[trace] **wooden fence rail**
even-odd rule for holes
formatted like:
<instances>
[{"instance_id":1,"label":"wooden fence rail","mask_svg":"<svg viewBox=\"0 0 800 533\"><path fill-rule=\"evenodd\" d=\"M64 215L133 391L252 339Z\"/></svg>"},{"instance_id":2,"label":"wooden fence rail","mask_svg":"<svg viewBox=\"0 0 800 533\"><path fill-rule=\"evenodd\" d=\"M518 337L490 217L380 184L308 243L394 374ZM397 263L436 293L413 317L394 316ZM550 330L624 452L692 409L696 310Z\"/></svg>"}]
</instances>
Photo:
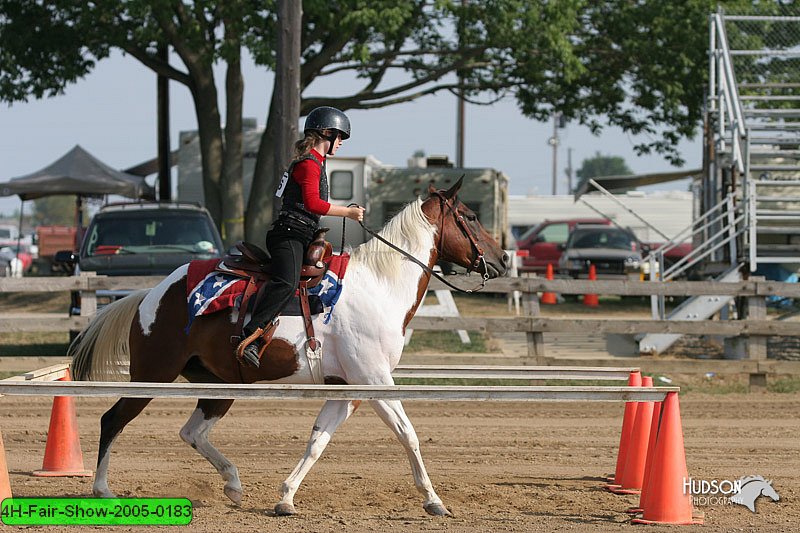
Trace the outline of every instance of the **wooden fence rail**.
<instances>
[{"instance_id":1,"label":"wooden fence rail","mask_svg":"<svg viewBox=\"0 0 800 533\"><path fill-rule=\"evenodd\" d=\"M678 334L732 336L750 336L751 342L764 344L766 336L800 336L800 322L764 320L765 314L752 313L749 320L721 321L710 320L692 321L549 318L538 316L538 292L545 291L567 294L611 294L633 296L663 295L668 296L683 296L700 295L745 297L761 306L766 296L800 297L800 284L756 280L728 283L708 281L682 281L662 283L621 280L550 280L523 277L490 280L482 292L506 294L517 290L526 295L531 316L514 317L415 317L408 326L415 329L440 330L470 330L502 332L525 332L528 336L528 355L533 356L544 356L543 332L609 334L671 333ZM80 291L82 298L82 316L0 316L0 332L61 331L83 329L96 309L96 291L148 288L153 286L164 278L148 276L114 277L85 275L74 277L30 278L17 279L0 278L0 292L35 292ZM465 288L474 288L478 281L477 276L452 276L453 284ZM434 279L429 287L434 290L446 287ZM765 352L756 358L765 358Z\"/></svg>"},{"instance_id":2,"label":"wooden fence rail","mask_svg":"<svg viewBox=\"0 0 800 533\"><path fill-rule=\"evenodd\" d=\"M623 280L571 280L561 279L549 280L538 278L518 277L489 280L481 293L507 293L518 291L525 293L550 292L565 294L584 294L589 293L605 295L638 296L660 295L669 296L717 295L728 296L771 296L800 297L800 284L761 280L724 283L709 281L678 281L663 283ZM0 278L0 292L38 292L116 290L153 287L164 278L153 276L76 276L68 277ZM447 279L457 286L466 289L474 288L479 282L478 275L468 276L452 276ZM445 285L434 279L429 286L431 290L448 289Z\"/></svg>"}]
</instances>

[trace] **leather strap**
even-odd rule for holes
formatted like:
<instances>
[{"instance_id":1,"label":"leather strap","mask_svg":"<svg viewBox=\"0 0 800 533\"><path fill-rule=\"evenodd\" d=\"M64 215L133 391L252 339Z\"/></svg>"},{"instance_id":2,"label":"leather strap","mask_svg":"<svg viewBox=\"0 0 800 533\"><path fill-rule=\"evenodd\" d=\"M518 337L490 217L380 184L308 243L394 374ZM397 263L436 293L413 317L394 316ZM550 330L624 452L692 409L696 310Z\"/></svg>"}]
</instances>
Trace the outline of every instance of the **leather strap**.
<instances>
[{"instance_id":1,"label":"leather strap","mask_svg":"<svg viewBox=\"0 0 800 533\"><path fill-rule=\"evenodd\" d=\"M248 310L250 299L258 287L254 277L249 277L246 287L242 295L242 299L239 306L239 313L235 329L234 334L231 338L231 342L234 346L239 344L242 336L244 320ZM259 296L265 285L266 284L262 284L261 288L258 291ZM257 302L258 297L256 299Z\"/></svg>"},{"instance_id":2,"label":"leather strap","mask_svg":"<svg viewBox=\"0 0 800 533\"><path fill-rule=\"evenodd\" d=\"M324 384L324 377L322 369L322 355L321 344L315 336L308 298L308 282L304 280L299 283L299 296L305 330L307 339L306 354L313 381L316 384Z\"/></svg>"}]
</instances>

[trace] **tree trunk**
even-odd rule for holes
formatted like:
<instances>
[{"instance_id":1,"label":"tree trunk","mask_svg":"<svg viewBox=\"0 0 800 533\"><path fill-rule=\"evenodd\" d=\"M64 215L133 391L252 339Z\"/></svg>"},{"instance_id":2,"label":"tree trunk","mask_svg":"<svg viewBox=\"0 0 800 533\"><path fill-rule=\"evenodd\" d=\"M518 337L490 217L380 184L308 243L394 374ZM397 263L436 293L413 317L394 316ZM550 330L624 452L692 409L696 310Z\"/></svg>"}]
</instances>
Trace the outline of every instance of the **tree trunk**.
<instances>
[{"instance_id":1,"label":"tree trunk","mask_svg":"<svg viewBox=\"0 0 800 533\"><path fill-rule=\"evenodd\" d=\"M297 126L300 109L300 61L302 26L302 3L291 0L279 0L277 8L279 27L277 38L277 57L276 74L266 127L260 144L248 206L246 230L248 239L261 238L273 218L274 211L273 199L277 181L291 160L293 145L298 136Z\"/></svg>"},{"instance_id":2,"label":"tree trunk","mask_svg":"<svg viewBox=\"0 0 800 533\"><path fill-rule=\"evenodd\" d=\"M221 227L222 213L221 185L223 150L222 131L217 100L217 91L210 65L207 72L200 76L193 75L194 86L192 90L198 124L198 132L202 164L205 205L218 228Z\"/></svg>"},{"instance_id":3,"label":"tree trunk","mask_svg":"<svg viewBox=\"0 0 800 533\"><path fill-rule=\"evenodd\" d=\"M244 83L241 72L240 49L238 53L229 59L226 76L226 116L225 141L223 159L223 169L220 194L221 200L222 217L220 228L224 245L228 248L244 238L244 232L243 163L243 132L242 123Z\"/></svg>"}]
</instances>

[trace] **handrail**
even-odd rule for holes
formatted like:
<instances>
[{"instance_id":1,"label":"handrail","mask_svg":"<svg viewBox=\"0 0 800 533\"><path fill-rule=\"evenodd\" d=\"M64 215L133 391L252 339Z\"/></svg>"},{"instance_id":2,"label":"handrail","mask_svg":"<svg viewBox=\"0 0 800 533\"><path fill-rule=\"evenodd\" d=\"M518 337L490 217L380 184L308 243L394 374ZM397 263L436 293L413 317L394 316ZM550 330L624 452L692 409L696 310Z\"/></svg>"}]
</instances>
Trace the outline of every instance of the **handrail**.
<instances>
[{"instance_id":1,"label":"handrail","mask_svg":"<svg viewBox=\"0 0 800 533\"><path fill-rule=\"evenodd\" d=\"M717 28L718 38L722 54L721 59L726 82L728 99L733 106L732 110L735 116L736 126L738 132L741 137L745 137L745 126L743 109L739 97L738 90L732 64L730 51L728 45L727 35L724 27L724 23L721 15L718 13L713 15Z\"/></svg>"},{"instance_id":2,"label":"handrail","mask_svg":"<svg viewBox=\"0 0 800 533\"><path fill-rule=\"evenodd\" d=\"M701 233L723 221L734 208L733 195L729 194L724 201L717 204L695 220L691 225L685 228L669 241L665 242L658 248L650 253L654 261L658 261L661 281L669 281L687 270L704 258L728 243L741 232L730 234L720 242L714 243L715 239L723 235L730 228L725 228L706 239L697 247L693 249L668 269L664 269L664 255L679 244ZM737 224L745 218L741 214L733 221ZM688 261L702 252L707 252L691 262ZM656 279L654 275L651 279Z\"/></svg>"},{"instance_id":3,"label":"handrail","mask_svg":"<svg viewBox=\"0 0 800 533\"><path fill-rule=\"evenodd\" d=\"M710 86L712 102L711 109L718 113L718 127L719 141L723 146L727 141L732 145L733 163L740 173L744 173L748 166L746 161L749 150L744 146L749 140L746 136L746 125L742 103L739 94L726 32L722 13L715 13L710 16ZM726 117L731 126L729 131L725 124Z\"/></svg>"}]
</instances>

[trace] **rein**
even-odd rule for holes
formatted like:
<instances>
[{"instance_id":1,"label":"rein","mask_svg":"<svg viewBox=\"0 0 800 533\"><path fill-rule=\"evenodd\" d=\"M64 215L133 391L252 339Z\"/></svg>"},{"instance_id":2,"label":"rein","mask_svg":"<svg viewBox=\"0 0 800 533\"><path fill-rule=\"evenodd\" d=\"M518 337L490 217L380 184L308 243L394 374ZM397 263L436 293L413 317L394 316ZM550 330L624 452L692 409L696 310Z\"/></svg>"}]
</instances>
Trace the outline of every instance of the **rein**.
<instances>
[{"instance_id":1,"label":"rein","mask_svg":"<svg viewBox=\"0 0 800 533\"><path fill-rule=\"evenodd\" d=\"M478 256L472 266L476 266L482 262L484 266L484 272L480 287L472 289L463 289L454 285L448 281L442 276L407 252L364 225L363 221L358 221L362 228L373 237L391 248L422 268L423 271L436 278L450 288L463 293L472 293L484 288L489 277L483 252L471 232L463 221L463 217L454 214L459 225L466 233L471 243L478 253ZM437 195L443 203L447 205L451 211L455 213L449 202L442 197ZM344 241L345 221L343 218L342 225L342 250L344 247ZM443 231L444 227L444 223L442 221L442 233L441 238L444 239ZM442 218L444 218L444 209L442 209ZM358 204L351 204L347 207L353 206Z\"/></svg>"}]
</instances>

